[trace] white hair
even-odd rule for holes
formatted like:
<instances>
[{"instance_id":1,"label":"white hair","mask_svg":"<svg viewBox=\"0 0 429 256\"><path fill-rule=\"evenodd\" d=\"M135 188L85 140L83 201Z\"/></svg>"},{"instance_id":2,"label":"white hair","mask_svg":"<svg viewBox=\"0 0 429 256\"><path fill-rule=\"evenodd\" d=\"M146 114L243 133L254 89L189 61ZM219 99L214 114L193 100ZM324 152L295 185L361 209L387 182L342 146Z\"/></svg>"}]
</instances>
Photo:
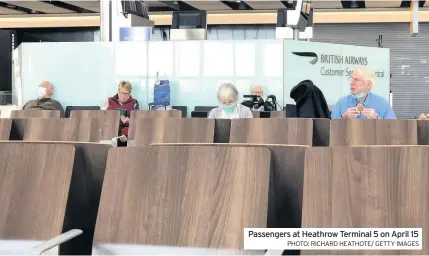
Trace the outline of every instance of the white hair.
<instances>
[{"instance_id":1,"label":"white hair","mask_svg":"<svg viewBox=\"0 0 429 256\"><path fill-rule=\"evenodd\" d=\"M254 91L252 90L258 87L262 89L263 92L264 88L259 84L252 84L250 87L250 91Z\"/></svg>"},{"instance_id":2,"label":"white hair","mask_svg":"<svg viewBox=\"0 0 429 256\"><path fill-rule=\"evenodd\" d=\"M361 74L365 82L366 81L370 81L371 83L371 89L374 87L375 83L376 75L374 71L370 68L366 66L360 66L355 69L359 74Z\"/></svg>"},{"instance_id":3,"label":"white hair","mask_svg":"<svg viewBox=\"0 0 429 256\"><path fill-rule=\"evenodd\" d=\"M230 83L224 83L219 87L218 94L217 93L218 100L225 99L236 101L238 100L238 91L234 85Z\"/></svg>"}]
</instances>

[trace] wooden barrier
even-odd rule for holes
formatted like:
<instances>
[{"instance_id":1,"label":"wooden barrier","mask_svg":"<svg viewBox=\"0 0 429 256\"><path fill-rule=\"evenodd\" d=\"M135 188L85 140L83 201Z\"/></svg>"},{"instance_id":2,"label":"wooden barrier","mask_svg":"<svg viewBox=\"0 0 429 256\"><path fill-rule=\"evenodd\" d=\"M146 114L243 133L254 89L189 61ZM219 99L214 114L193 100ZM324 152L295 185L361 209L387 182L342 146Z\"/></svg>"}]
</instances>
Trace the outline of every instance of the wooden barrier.
<instances>
[{"instance_id":1,"label":"wooden barrier","mask_svg":"<svg viewBox=\"0 0 429 256\"><path fill-rule=\"evenodd\" d=\"M56 145L62 146L63 145L73 146L75 150L71 179L71 183L68 195L67 208L65 208L67 219L64 221L62 231L65 232L69 230L77 228L82 230L83 234L77 237L60 247L60 253L67 255L77 254L78 255L91 255L93 237L99 204L106 166L108 151L113 146L104 144L92 143L70 142L36 141L27 142L5 141L0 141L0 147L4 146L8 149L12 145L35 145L42 148L49 147ZM58 161L61 165L61 157L59 160L53 159L47 160L50 162ZM46 201L47 199L52 200L53 197L47 196L42 200ZM62 172L61 167L54 172ZM30 176L28 182L32 182ZM47 225L50 223L45 223L42 225ZM49 157L52 157L57 155L53 155Z\"/></svg>"},{"instance_id":2,"label":"wooden barrier","mask_svg":"<svg viewBox=\"0 0 429 256\"><path fill-rule=\"evenodd\" d=\"M217 147L158 147L118 148L110 150L96 227L95 242L99 248L107 244L121 244L164 246L243 249L243 228L266 228L268 199L268 190L270 167L270 153L268 149L247 147Z\"/></svg>"},{"instance_id":3,"label":"wooden barrier","mask_svg":"<svg viewBox=\"0 0 429 256\"><path fill-rule=\"evenodd\" d=\"M417 134L417 120L364 120L352 119L350 120L331 120L330 137L330 146L341 146L364 145L418 145Z\"/></svg>"},{"instance_id":4,"label":"wooden barrier","mask_svg":"<svg viewBox=\"0 0 429 256\"><path fill-rule=\"evenodd\" d=\"M12 125L12 121L11 119L1 118L0 121L0 140L7 140L9 139Z\"/></svg>"},{"instance_id":5,"label":"wooden barrier","mask_svg":"<svg viewBox=\"0 0 429 256\"><path fill-rule=\"evenodd\" d=\"M61 112L58 110L40 110L32 109L30 110L12 110L11 113L11 118L60 118L61 116Z\"/></svg>"},{"instance_id":6,"label":"wooden barrier","mask_svg":"<svg viewBox=\"0 0 429 256\"><path fill-rule=\"evenodd\" d=\"M117 110L72 110L70 113L70 119L77 119L79 123L86 122L91 118L99 119L100 127L101 131L100 132L100 140L111 140L113 137L117 137L119 132L120 112Z\"/></svg>"},{"instance_id":7,"label":"wooden barrier","mask_svg":"<svg viewBox=\"0 0 429 256\"><path fill-rule=\"evenodd\" d=\"M50 239L62 233L65 220L69 221L70 224L74 224L74 219L67 217L66 207L69 194L75 153L73 145L47 145L20 143L2 143L0 147L0 184L1 197L0 226L0 239L8 241L2 241L0 250L4 252L18 250L22 250L24 248L14 248L13 241L25 240L35 242L34 246L43 241Z\"/></svg>"},{"instance_id":8,"label":"wooden barrier","mask_svg":"<svg viewBox=\"0 0 429 256\"><path fill-rule=\"evenodd\" d=\"M227 144L195 143L155 143L150 145L155 147L164 146L168 146L207 147L219 146L224 147L255 147L268 148L271 153L270 193L269 198L267 228L301 228L302 204L302 194L304 178L304 161L305 151L309 146L283 145L245 144L237 144L233 143Z\"/></svg>"},{"instance_id":9,"label":"wooden barrier","mask_svg":"<svg viewBox=\"0 0 429 256\"><path fill-rule=\"evenodd\" d=\"M71 118L69 119L45 118L18 118L12 120L12 124L11 139L14 140L39 141L70 141L93 142L99 142L101 130L99 124L99 120L93 118L89 118L84 121L79 123L79 120Z\"/></svg>"},{"instance_id":10,"label":"wooden barrier","mask_svg":"<svg viewBox=\"0 0 429 256\"><path fill-rule=\"evenodd\" d=\"M233 143L269 144L282 144L305 145L311 146L312 144L313 123L312 119L282 118L268 118L264 119L232 119L231 128L230 142Z\"/></svg>"},{"instance_id":11,"label":"wooden barrier","mask_svg":"<svg viewBox=\"0 0 429 256\"><path fill-rule=\"evenodd\" d=\"M183 118L141 118L139 119L134 119L130 127L128 142L128 146L144 146L153 143L175 143L179 142L188 143L210 143L214 141L215 119Z\"/></svg>"},{"instance_id":12,"label":"wooden barrier","mask_svg":"<svg viewBox=\"0 0 429 256\"><path fill-rule=\"evenodd\" d=\"M417 254L429 254L429 243L425 242L429 234L429 224L427 217L429 210L427 206L429 157L429 146L357 146L355 147L310 148L306 150L305 162L302 228L398 228L402 227L423 229L423 251L412 251ZM345 255L350 254L397 254L399 251L385 251L381 250L361 251L357 250L349 251L307 251L300 251L308 255L329 254Z\"/></svg>"}]
</instances>

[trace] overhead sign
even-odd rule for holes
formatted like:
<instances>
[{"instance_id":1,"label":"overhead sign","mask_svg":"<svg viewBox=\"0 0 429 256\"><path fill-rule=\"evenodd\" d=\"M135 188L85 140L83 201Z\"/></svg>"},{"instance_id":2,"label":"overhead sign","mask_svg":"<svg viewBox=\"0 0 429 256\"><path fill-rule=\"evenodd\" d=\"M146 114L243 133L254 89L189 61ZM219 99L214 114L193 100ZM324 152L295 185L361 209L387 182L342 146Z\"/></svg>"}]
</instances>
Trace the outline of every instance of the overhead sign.
<instances>
[{"instance_id":1,"label":"overhead sign","mask_svg":"<svg viewBox=\"0 0 429 256\"><path fill-rule=\"evenodd\" d=\"M284 40L284 85L285 103L295 103L289 95L292 88L302 81L308 79L321 89L329 105L334 105L340 97L349 94L350 78L355 68L359 66L368 66L375 72L376 76L375 86L373 92L383 97L389 102L390 82L390 50L383 48L321 43L309 42L290 40Z\"/></svg>"},{"instance_id":2,"label":"overhead sign","mask_svg":"<svg viewBox=\"0 0 429 256\"><path fill-rule=\"evenodd\" d=\"M122 27L124 28L120 28L120 41L150 41L152 32L152 28L150 27Z\"/></svg>"}]
</instances>

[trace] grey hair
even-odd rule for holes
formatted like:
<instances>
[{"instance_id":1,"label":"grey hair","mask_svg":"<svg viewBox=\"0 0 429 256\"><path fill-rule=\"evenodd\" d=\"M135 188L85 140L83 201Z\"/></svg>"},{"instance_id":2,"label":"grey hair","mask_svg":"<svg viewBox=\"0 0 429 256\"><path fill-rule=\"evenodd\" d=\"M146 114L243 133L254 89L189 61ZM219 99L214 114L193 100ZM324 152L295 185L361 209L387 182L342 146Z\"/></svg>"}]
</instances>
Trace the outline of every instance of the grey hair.
<instances>
[{"instance_id":1,"label":"grey hair","mask_svg":"<svg viewBox=\"0 0 429 256\"><path fill-rule=\"evenodd\" d=\"M234 85L230 83L225 83L220 86L217 94L218 100L225 99L223 98L231 99L235 101L239 100L238 99L238 91Z\"/></svg>"},{"instance_id":2,"label":"grey hair","mask_svg":"<svg viewBox=\"0 0 429 256\"><path fill-rule=\"evenodd\" d=\"M250 91L251 91L256 88L259 87L263 90L261 91L264 91L264 89L262 85L258 84L252 84L250 87Z\"/></svg>"},{"instance_id":3,"label":"grey hair","mask_svg":"<svg viewBox=\"0 0 429 256\"><path fill-rule=\"evenodd\" d=\"M362 78L366 81L371 81L372 87L371 85L371 89L374 87L375 83L376 75L374 71L370 68L366 66L360 66L355 69L355 71L356 71L364 77Z\"/></svg>"}]
</instances>

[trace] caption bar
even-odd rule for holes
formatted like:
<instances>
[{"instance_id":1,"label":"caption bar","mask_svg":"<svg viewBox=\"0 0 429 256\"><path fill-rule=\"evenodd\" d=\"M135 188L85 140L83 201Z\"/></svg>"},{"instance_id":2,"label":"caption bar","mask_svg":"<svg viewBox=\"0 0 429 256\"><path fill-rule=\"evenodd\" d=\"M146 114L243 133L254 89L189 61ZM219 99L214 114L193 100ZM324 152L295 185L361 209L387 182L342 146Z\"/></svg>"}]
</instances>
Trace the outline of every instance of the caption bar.
<instances>
[{"instance_id":1,"label":"caption bar","mask_svg":"<svg viewBox=\"0 0 429 256\"><path fill-rule=\"evenodd\" d=\"M382 228L378 229L366 228L348 228L350 229L327 228L315 229L317 228L289 229L278 229L258 228L254 229L246 228L244 231L244 250L262 250L266 249L281 250L422 250L422 228Z\"/></svg>"}]
</instances>

